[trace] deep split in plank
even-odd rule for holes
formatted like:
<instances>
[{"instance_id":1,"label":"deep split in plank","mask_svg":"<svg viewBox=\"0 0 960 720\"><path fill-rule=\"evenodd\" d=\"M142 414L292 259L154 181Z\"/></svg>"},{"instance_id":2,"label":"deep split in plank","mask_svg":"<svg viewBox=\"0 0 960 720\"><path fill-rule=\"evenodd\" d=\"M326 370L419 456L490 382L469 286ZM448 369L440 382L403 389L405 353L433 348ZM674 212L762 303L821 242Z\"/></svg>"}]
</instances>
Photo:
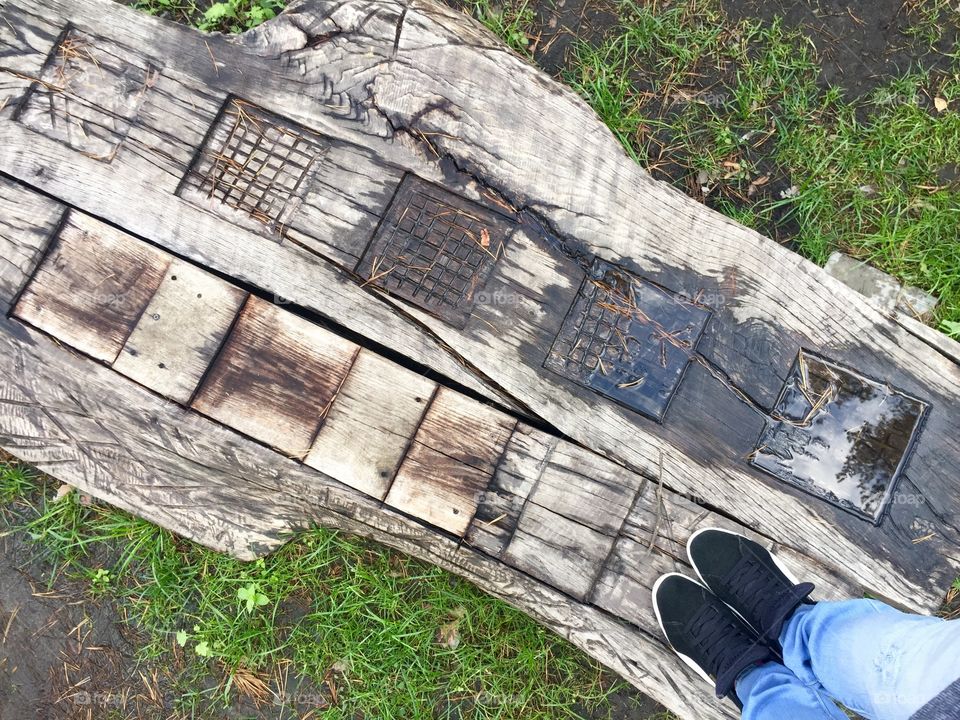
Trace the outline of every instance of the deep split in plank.
<instances>
[{"instance_id":1,"label":"deep split in plank","mask_svg":"<svg viewBox=\"0 0 960 720\"><path fill-rule=\"evenodd\" d=\"M201 35L102 0L52 0L41 7L10 0L0 21L0 446L52 475L207 545L247 559L272 551L298 529L315 523L371 537L460 574L551 627L683 717L735 717L699 679L683 674L657 631L648 592L659 573L685 567L684 542L694 530L712 525L737 529L768 544L825 598L871 592L917 611L934 608L960 563L958 462L960 347L904 316L885 316L809 263L648 177L580 100L514 56L471 20L431 2L304 2L240 38Z\"/></svg>"}]
</instances>

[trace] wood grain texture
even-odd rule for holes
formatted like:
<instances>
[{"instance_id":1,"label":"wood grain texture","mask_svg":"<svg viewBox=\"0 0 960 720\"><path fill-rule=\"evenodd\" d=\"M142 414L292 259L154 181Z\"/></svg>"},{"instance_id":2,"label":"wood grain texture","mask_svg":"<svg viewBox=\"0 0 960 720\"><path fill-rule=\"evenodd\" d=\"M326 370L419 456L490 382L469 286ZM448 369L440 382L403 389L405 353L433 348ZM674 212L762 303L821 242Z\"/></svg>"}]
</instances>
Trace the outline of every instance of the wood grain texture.
<instances>
[{"instance_id":1,"label":"wood grain texture","mask_svg":"<svg viewBox=\"0 0 960 720\"><path fill-rule=\"evenodd\" d=\"M113 365L116 371L177 402L187 404L222 343L247 295L243 291L185 262L173 260L155 294L148 304Z\"/></svg>"},{"instance_id":2,"label":"wood grain texture","mask_svg":"<svg viewBox=\"0 0 960 720\"><path fill-rule=\"evenodd\" d=\"M410 443L436 390L435 383L364 349L360 352L340 390L306 459L306 464L378 500L384 499Z\"/></svg>"},{"instance_id":3,"label":"wood grain texture","mask_svg":"<svg viewBox=\"0 0 960 720\"><path fill-rule=\"evenodd\" d=\"M590 605L573 605L570 597L427 527L318 472L282 456L202 416L168 402L106 368L69 352L41 333L0 318L0 446L70 484L215 549L244 558L257 557L280 547L294 530L314 523L376 540L461 575L522 610L605 663L685 717L712 720L737 718L735 707L716 703L707 684L686 674L660 640Z\"/></svg>"},{"instance_id":4,"label":"wood grain texture","mask_svg":"<svg viewBox=\"0 0 960 720\"><path fill-rule=\"evenodd\" d=\"M387 504L462 537L466 530L480 501L481 495L490 482L516 421L495 409L441 387L430 404L386 498Z\"/></svg>"},{"instance_id":5,"label":"wood grain texture","mask_svg":"<svg viewBox=\"0 0 960 720\"><path fill-rule=\"evenodd\" d=\"M524 508L513 536L503 555L506 562L566 592L581 601L587 600L614 542L613 538L567 518L542 506L529 502Z\"/></svg>"},{"instance_id":6,"label":"wood grain texture","mask_svg":"<svg viewBox=\"0 0 960 720\"><path fill-rule=\"evenodd\" d=\"M503 578L514 578L520 587L512 601L548 624L571 612L563 632L647 690L679 709L699 692L699 680L672 673L669 691L657 681L658 653L665 652L658 635L624 625L584 601L603 602L621 616L644 625L639 598L650 590L642 581L658 567L681 565L682 546L675 537L702 522L744 529L660 488L577 446L521 424L491 408L445 389L439 391L438 414L420 423L427 450L443 449L424 472L444 471L444 462L457 463L443 482L467 467L494 475L479 497L484 504L494 494L508 500L517 517L509 534L484 536L510 546L509 554L491 545L492 555L507 560L504 565L422 526L415 517L398 515L322 473L280 457L269 449L162 399L15 322L0 323L0 350L10 350L0 370L13 369L0 382L0 444L79 487L91 487L108 499L215 547L249 558L281 544L290 530L314 520L384 540L470 577L495 594L501 594ZM648 534L657 542L643 567L618 574L617 551L606 553L615 539L582 523L610 530L614 527L557 495L563 477L587 483L575 496L620 518L626 505L632 505L616 542L622 546ZM358 369L381 390L407 372L365 350L370 359ZM370 417L383 398L354 387L356 411L340 418ZM644 663L631 668L609 652L611 638L627 649L636 646ZM605 485L622 472L627 496L639 488L638 500L628 504ZM601 643L575 630L587 618L597 618L603 633ZM848 594L858 592L824 569L824 587ZM604 593L604 582L589 587L597 575L622 589L618 604ZM583 522L561 515L530 501L532 493ZM816 560L796 556L793 566L809 574ZM550 600L549 608L530 608L527 599ZM451 420L471 435L464 439L451 430ZM654 520L650 497L664 507ZM723 716L727 709L715 706L705 714ZM367 428L357 424L353 436L362 439ZM483 523L478 513L471 525L476 530ZM549 471L544 492L535 491Z\"/></svg>"},{"instance_id":7,"label":"wood grain texture","mask_svg":"<svg viewBox=\"0 0 960 720\"><path fill-rule=\"evenodd\" d=\"M65 211L65 207L55 201L31 191L21 185L0 176L0 313L5 314L10 310L10 306L27 283L51 240Z\"/></svg>"},{"instance_id":8,"label":"wood grain texture","mask_svg":"<svg viewBox=\"0 0 960 720\"><path fill-rule=\"evenodd\" d=\"M351 76L333 87L352 98L364 98L373 110L366 124L343 132L371 143L383 118L398 137L430 137L432 149L455 159L457 167L531 213L572 255L600 255L686 296L713 295L715 311L698 355L728 397L686 422L708 433L706 439L670 430L670 412L661 428L648 425L599 398L542 377L542 336L535 325L550 315L526 315L529 287L515 287L518 303L488 310L486 331L478 324L474 333L453 333L428 315L405 308L485 375L497 378L519 401L536 410L567 435L651 477L661 454L674 459L665 484L674 489L704 499L785 544L813 543L828 562L849 567L849 558L868 553L872 563L857 570L877 592L930 610L958 568L958 500L950 469L959 461L942 453L960 429L957 407L960 367L949 357L880 313L814 266L651 178L626 158L613 137L579 99L508 53L462 18L429 2L405 2L400 44L395 43L399 9L385 6L370 14L362 3L303 3L284 18L246 38L266 58L282 56L295 62L303 85L331 76L330 67L351 66ZM743 460L753 449L738 424L713 421L748 397L763 416L767 415L801 346L875 377L891 378L895 385L935 406L913 455L902 492L920 503L893 502L890 518L878 529L757 474ZM478 83L494 73L505 86L494 105ZM332 25L340 31L317 45L309 39ZM423 67L444 67L443 72L422 72ZM505 368L504 357L521 359ZM543 117L554 119L545 134ZM561 303L560 289L547 287Z\"/></svg>"},{"instance_id":9,"label":"wood grain texture","mask_svg":"<svg viewBox=\"0 0 960 720\"><path fill-rule=\"evenodd\" d=\"M154 81L156 71L144 57L130 48L71 28L63 36L45 63L42 72L18 110L18 120L23 124L98 160L110 162L117 153Z\"/></svg>"},{"instance_id":10,"label":"wood grain texture","mask_svg":"<svg viewBox=\"0 0 960 720\"><path fill-rule=\"evenodd\" d=\"M374 537L456 571L516 604L570 638L685 717L732 716L733 709L711 703L709 690L686 676L662 645L645 604L657 572L682 565L685 536L705 523L748 528L819 585L825 598L867 590L919 610L933 609L960 566L960 508L954 470L959 464L960 346L900 318L888 318L805 261L650 178L623 154L615 139L583 102L515 57L474 22L429 0L308 0L240 39L205 36L140 15L107 0L7 0L0 49L34 77L68 22L81 33L123 44L164 63L109 166L0 113L0 171L160 245L177 255L312 311L522 414L537 415L581 447L519 428L505 434L499 460L457 445L449 432L411 445L390 494L417 511L436 511L432 528L193 413L156 406L156 397L15 322L4 322L0 433L16 454L211 545L246 557L278 546L289 529L314 520ZM751 468L747 460L800 347L892 384L933 407L887 518L876 528ZM687 297L710 296L713 315L661 425L542 367L588 269L598 257ZM352 261L397 178L409 173L476 202L500 204L518 224L461 330L399 299L375 295ZM296 210L324 237L287 235L280 244L176 196L184 176L226 99L240 96L317 134L344 153ZM30 82L3 72L7 105L19 106ZM584 512L574 496L612 513L611 518ZM305 408L295 411L296 432L305 437ZM484 438L474 425L468 446Z\"/></svg>"},{"instance_id":11,"label":"wood grain texture","mask_svg":"<svg viewBox=\"0 0 960 720\"><path fill-rule=\"evenodd\" d=\"M162 280L170 259L167 255L109 226L83 214L71 213L61 228L52 248L23 293L14 311L17 316L97 359L109 363L114 361Z\"/></svg>"},{"instance_id":12,"label":"wood grain texture","mask_svg":"<svg viewBox=\"0 0 960 720\"><path fill-rule=\"evenodd\" d=\"M546 434L519 422L513 433L490 483L483 493L466 537L469 544L496 558L501 558L515 531L526 500L536 485L555 446L560 442L558 438Z\"/></svg>"},{"instance_id":13,"label":"wood grain texture","mask_svg":"<svg viewBox=\"0 0 960 720\"><path fill-rule=\"evenodd\" d=\"M324 416L335 399L359 349L351 342L259 298L250 297L192 403L193 408L293 457L302 458L307 455Z\"/></svg>"},{"instance_id":14,"label":"wood grain texture","mask_svg":"<svg viewBox=\"0 0 960 720\"><path fill-rule=\"evenodd\" d=\"M226 95L180 74L173 78L166 71L158 77L124 143L125 151L117 155L109 165L78 153L64 154L62 144L11 122L0 122L0 154L5 156L3 168L74 205L136 231L181 256L258 287L285 302L309 308L378 343L401 352L422 365L511 409L524 410L490 381L469 371L466 362L408 317L383 303L369 303L370 295L351 274L293 241L295 234L288 236L282 246L175 196L175 191L190 163L195 147L201 144L207 123L212 123ZM335 216L349 213L346 208L325 203L323 211ZM113 192L112 183L121 175L126 193ZM331 185L342 180L347 187L349 178L329 179ZM129 203L127 196L136 196L140 203ZM372 192L371 203L380 198Z\"/></svg>"}]
</instances>

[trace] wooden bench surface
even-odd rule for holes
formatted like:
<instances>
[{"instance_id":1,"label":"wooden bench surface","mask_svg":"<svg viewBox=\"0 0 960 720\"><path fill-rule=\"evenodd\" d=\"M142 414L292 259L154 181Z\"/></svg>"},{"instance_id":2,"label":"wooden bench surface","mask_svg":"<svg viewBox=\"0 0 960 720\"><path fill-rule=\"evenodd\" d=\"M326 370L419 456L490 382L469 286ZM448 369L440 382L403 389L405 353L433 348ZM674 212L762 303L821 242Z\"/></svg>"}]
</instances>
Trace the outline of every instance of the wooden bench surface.
<instances>
[{"instance_id":1,"label":"wooden bench surface","mask_svg":"<svg viewBox=\"0 0 960 720\"><path fill-rule=\"evenodd\" d=\"M737 717L681 666L661 639L650 608L649 588L661 572L686 569L684 543L695 529L715 525L743 531L772 547L825 598L872 593L919 612L934 609L960 566L960 411L960 345L901 315L886 316L808 262L651 178L630 159L582 101L511 53L471 20L432 2L307 1L242 37L206 35L136 13L107 0L7 0L0 16L0 446L44 471L213 548L247 559L272 551L297 529L317 523L370 537L456 572L551 627L685 718Z\"/></svg>"}]
</instances>

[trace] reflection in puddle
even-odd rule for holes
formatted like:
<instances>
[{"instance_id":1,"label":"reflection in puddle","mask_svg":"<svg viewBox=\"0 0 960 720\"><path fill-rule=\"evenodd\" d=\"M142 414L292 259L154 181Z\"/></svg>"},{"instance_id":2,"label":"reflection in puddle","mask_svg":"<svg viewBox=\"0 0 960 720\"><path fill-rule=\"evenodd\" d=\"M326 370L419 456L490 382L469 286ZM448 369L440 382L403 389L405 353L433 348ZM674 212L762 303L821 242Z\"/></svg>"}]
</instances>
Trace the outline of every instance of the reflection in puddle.
<instances>
[{"instance_id":1,"label":"reflection in puddle","mask_svg":"<svg viewBox=\"0 0 960 720\"><path fill-rule=\"evenodd\" d=\"M817 357L805 351L801 351L774 411L753 454L752 465L879 525L899 473L905 463L927 404L868 378Z\"/></svg>"}]
</instances>

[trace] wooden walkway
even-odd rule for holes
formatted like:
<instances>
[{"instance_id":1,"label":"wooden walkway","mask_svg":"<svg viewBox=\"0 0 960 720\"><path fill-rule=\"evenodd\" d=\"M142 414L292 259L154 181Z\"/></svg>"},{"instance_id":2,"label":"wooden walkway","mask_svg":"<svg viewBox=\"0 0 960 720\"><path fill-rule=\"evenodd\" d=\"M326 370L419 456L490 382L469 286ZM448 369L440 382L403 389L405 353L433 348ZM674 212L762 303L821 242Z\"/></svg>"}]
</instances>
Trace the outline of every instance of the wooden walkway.
<instances>
[{"instance_id":1,"label":"wooden walkway","mask_svg":"<svg viewBox=\"0 0 960 720\"><path fill-rule=\"evenodd\" d=\"M581 100L510 53L474 22L432 2L307 1L240 38L208 36L136 13L107 0L6 0L0 19L0 446L56 477L211 547L248 559L273 551L297 529L316 523L370 537L460 574L555 630L685 718L737 717L664 646L650 608L649 589L659 573L685 567L684 541L699 527L738 528L769 545L824 598L872 593L919 612L934 609L960 566L960 346L903 315L885 316L811 264L645 175Z\"/></svg>"}]
</instances>

